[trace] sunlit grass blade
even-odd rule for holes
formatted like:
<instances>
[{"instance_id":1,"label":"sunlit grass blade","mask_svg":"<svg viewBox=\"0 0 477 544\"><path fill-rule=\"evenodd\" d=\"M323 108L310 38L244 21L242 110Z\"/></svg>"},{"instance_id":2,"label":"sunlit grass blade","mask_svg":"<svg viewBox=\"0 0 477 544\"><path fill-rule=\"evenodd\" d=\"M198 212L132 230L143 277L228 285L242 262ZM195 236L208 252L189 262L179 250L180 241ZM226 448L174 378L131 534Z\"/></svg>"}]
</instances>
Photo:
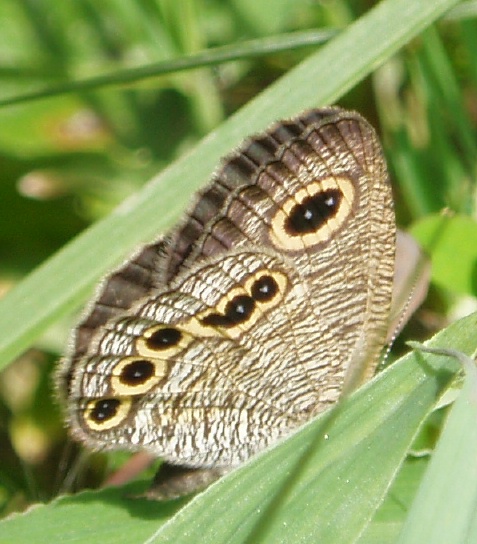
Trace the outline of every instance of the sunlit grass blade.
<instances>
[{"instance_id":1,"label":"sunlit grass blade","mask_svg":"<svg viewBox=\"0 0 477 544\"><path fill-rule=\"evenodd\" d=\"M435 544L465 544L477 541L477 371L474 360L468 358L464 386L450 413L437 446L401 533L397 542L401 544L419 544L423 542L431 542ZM428 354L424 352L421 357L428 359Z\"/></svg>"},{"instance_id":2,"label":"sunlit grass blade","mask_svg":"<svg viewBox=\"0 0 477 544\"><path fill-rule=\"evenodd\" d=\"M458 367L456 362L443 357L419 365L419 355L411 354L353 397L329 424L324 417L266 456L254 462L188 505L149 542L177 542L187 528L201 538L195 542L308 542L345 543L356 542L369 523L388 489L424 418ZM477 344L467 333L477 324L477 314L455 324L432 340L431 345L453 345L469 354ZM292 488L283 487L282 478L292 475L298 466L299 475ZM243 510L237 517L226 508L230 503ZM301 448L309 448L305 465ZM223 523L213 522L215 517L227 520Z\"/></svg>"},{"instance_id":3,"label":"sunlit grass blade","mask_svg":"<svg viewBox=\"0 0 477 544\"><path fill-rule=\"evenodd\" d=\"M96 224L35 271L0 301L0 366L4 365L23 350L56 318L76 306L94 282L139 243L155 236L177 219L191 193L208 178L221 157L231 150L246 135L264 128L274 120L292 115L305 108L334 102L357 82L456 2L456 0L422 0L419 5L402 0L385 0L281 79L227 121L186 156L179 160L105 219Z\"/></svg>"},{"instance_id":4,"label":"sunlit grass blade","mask_svg":"<svg viewBox=\"0 0 477 544\"><path fill-rule=\"evenodd\" d=\"M374 514L390 486L422 422L460 367L454 359L413 353L399 361L345 401L336 412L328 412L276 447L227 476L191 501L164 525L166 520L180 503L159 503L121 498L125 490L106 490L58 499L49 505L39 507L25 514L0 522L0 537L11 543L25 543L34 527L36 544L51 542L60 533L64 542L85 543L100 539L102 543L164 543L210 544L299 542L353 543L365 544L367 540L359 540L364 531L371 526ZM477 349L477 338L472 332L477 326L477 313L456 323L436 336L428 345L436 347L449 346L468 354ZM452 459L461 444L455 443L453 449L446 453ZM402 506L402 522L406 514L406 505ZM463 469L474 470L472 466L465 465Z\"/></svg>"}]
</instances>

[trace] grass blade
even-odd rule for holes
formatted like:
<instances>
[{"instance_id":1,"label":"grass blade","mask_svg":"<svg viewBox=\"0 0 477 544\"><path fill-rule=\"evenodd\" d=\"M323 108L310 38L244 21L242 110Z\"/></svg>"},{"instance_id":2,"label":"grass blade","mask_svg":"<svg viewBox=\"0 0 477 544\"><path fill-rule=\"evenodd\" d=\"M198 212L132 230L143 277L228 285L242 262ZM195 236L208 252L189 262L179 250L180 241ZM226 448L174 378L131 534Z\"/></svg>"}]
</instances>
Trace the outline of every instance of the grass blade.
<instances>
[{"instance_id":1,"label":"grass blade","mask_svg":"<svg viewBox=\"0 0 477 544\"><path fill-rule=\"evenodd\" d=\"M469 360L464 386L451 411L427 471L424 477L411 510L398 540L398 544L417 544L422 542L464 544L477 541L477 371L474 361Z\"/></svg>"},{"instance_id":2,"label":"grass blade","mask_svg":"<svg viewBox=\"0 0 477 544\"><path fill-rule=\"evenodd\" d=\"M0 301L0 368L22 351L59 316L69 311L83 299L93 283L138 244L154 237L177 219L191 193L210 176L220 157L236 146L245 135L263 129L274 120L292 115L308 107L332 103L408 41L455 4L458 0L423 0L418 3L411 3L406 0L384 0L319 51L312 55L225 122L186 156L180 159L106 218L86 231L31 274Z\"/></svg>"},{"instance_id":3,"label":"grass blade","mask_svg":"<svg viewBox=\"0 0 477 544\"><path fill-rule=\"evenodd\" d=\"M103 544L156 543L217 544L251 542L279 543L286 542L341 544L358 542L363 531L372 524L373 516L396 474L421 423L460 367L453 359L412 353L393 365L345 401L331 419L329 411L274 448L230 474L191 501L166 522L182 502L152 503L144 500L129 500L124 497L125 491L111 489L65 497L0 522L0 540L16 543L29 543L33 529L36 544L50 543L61 533L62 542L80 544L100 540ZM477 347L477 338L472 332L477 326L477 313L452 325L429 342L428 346L451 346L466 353L472 353ZM449 454L452 460L460 444L455 442ZM475 471L472 463L461 467L467 471ZM287 483L291 472L295 475L291 487ZM435 542L424 539L419 542Z\"/></svg>"}]
</instances>

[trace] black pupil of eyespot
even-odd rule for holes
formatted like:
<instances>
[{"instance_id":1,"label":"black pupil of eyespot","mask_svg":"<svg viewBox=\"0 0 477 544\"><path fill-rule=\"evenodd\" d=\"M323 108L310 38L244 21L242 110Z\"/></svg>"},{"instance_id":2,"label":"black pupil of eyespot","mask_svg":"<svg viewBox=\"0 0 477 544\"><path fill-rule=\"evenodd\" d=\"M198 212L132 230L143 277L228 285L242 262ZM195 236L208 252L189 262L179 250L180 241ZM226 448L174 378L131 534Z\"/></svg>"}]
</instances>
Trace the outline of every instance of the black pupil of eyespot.
<instances>
[{"instance_id":1,"label":"black pupil of eyespot","mask_svg":"<svg viewBox=\"0 0 477 544\"><path fill-rule=\"evenodd\" d=\"M274 278L270 276L263 276L254 283L252 287L252 295L255 301L263 302L271 300L276 294L278 290L278 285Z\"/></svg>"},{"instance_id":2,"label":"black pupil of eyespot","mask_svg":"<svg viewBox=\"0 0 477 544\"><path fill-rule=\"evenodd\" d=\"M238 295L228 302L225 308L224 314L218 313L212 313L203 318L202 322L206 325L221 327L232 327L248 320L255 307L255 301L250 295Z\"/></svg>"},{"instance_id":3,"label":"black pupil of eyespot","mask_svg":"<svg viewBox=\"0 0 477 544\"><path fill-rule=\"evenodd\" d=\"M303 202L294 206L289 215L286 222L285 227L288 233L292 235L300 235L315 232L332 217L336 214L342 199L342 194L340 190L336 189L329 189L304 199Z\"/></svg>"},{"instance_id":4,"label":"black pupil of eyespot","mask_svg":"<svg viewBox=\"0 0 477 544\"><path fill-rule=\"evenodd\" d=\"M180 342L182 334L178 329L171 327L165 327L154 332L147 338L146 343L148 348L152 350L159 350L168 348L176 345Z\"/></svg>"},{"instance_id":5,"label":"black pupil of eyespot","mask_svg":"<svg viewBox=\"0 0 477 544\"><path fill-rule=\"evenodd\" d=\"M225 312L225 316L229 319L231 323L238 324L248 319L255 306L254 300L248 295L240 295L235 297L226 305Z\"/></svg>"},{"instance_id":6,"label":"black pupil of eyespot","mask_svg":"<svg viewBox=\"0 0 477 544\"><path fill-rule=\"evenodd\" d=\"M137 360L130 363L123 367L120 377L120 381L124 384L132 386L139 385L144 383L151 378L154 374L154 364L147 360Z\"/></svg>"},{"instance_id":7,"label":"black pupil of eyespot","mask_svg":"<svg viewBox=\"0 0 477 544\"><path fill-rule=\"evenodd\" d=\"M97 402L91 412L91 418L95 421L99 423L109 420L115 416L120 405L120 401L117 399L102 399Z\"/></svg>"}]
</instances>

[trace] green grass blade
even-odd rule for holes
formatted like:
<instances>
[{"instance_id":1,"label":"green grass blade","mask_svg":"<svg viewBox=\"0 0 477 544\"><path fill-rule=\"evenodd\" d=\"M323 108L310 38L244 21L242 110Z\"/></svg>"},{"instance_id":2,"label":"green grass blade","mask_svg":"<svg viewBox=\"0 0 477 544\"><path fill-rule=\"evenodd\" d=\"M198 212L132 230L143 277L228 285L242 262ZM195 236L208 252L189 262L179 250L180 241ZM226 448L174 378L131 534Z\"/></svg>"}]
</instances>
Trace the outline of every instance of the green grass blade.
<instances>
[{"instance_id":1,"label":"green grass blade","mask_svg":"<svg viewBox=\"0 0 477 544\"><path fill-rule=\"evenodd\" d=\"M463 389L451 411L432 459L398 540L398 544L419 544L426 542L437 544L465 544L477 541L477 370L472 359L467 371Z\"/></svg>"},{"instance_id":2,"label":"green grass blade","mask_svg":"<svg viewBox=\"0 0 477 544\"><path fill-rule=\"evenodd\" d=\"M384 0L319 51L312 55L225 122L186 156L180 159L105 219L86 231L23 281L0 302L0 368L27 347L54 319L72 309L85 295L92 284L136 245L155 236L177 219L191 193L208 178L221 157L240 142L245 135L263 129L274 120L295 114L305 108L334 102L343 94L454 4L457 0L423 0L417 3L406 0Z\"/></svg>"},{"instance_id":3,"label":"green grass blade","mask_svg":"<svg viewBox=\"0 0 477 544\"><path fill-rule=\"evenodd\" d=\"M473 18L477 16L477 1L473 0L469 0L461 2L446 15L446 20L452 21L464 19L469 18Z\"/></svg>"},{"instance_id":4,"label":"green grass blade","mask_svg":"<svg viewBox=\"0 0 477 544\"><path fill-rule=\"evenodd\" d=\"M88 492L58 499L52 503L0 522L0 540L19 544L28 543L34 530L36 544L51 543L60 533L62 542L80 544L98 540L104 544L155 543L194 544L272 543L289 542L338 544L358 542L362 533L372 522L373 515L387 491L423 420L460 367L452 358L415 353L403 358L345 401L336 412L324 414L284 442L229 475L190 502L165 523L182 502L157 503L121 498L124 490L104 490L96 493ZM456 323L436 336L428 345L434 347L451 346L470 355L477 347L477 337L473 333L477 326L477 313ZM456 443L448 455L452 461L460 444ZM473 471L473 465L464 465L465 470Z\"/></svg>"},{"instance_id":5,"label":"green grass blade","mask_svg":"<svg viewBox=\"0 0 477 544\"><path fill-rule=\"evenodd\" d=\"M130 69L116 71L112 73L48 87L44 89L6 98L0 99L0 107L4 107L67 94L101 89L106 87L136 83L145 79L192 69L220 64L226 62L264 56L297 49L319 45L327 41L336 35L337 31L332 29L304 31L258 39L210 49L197 53Z\"/></svg>"},{"instance_id":6,"label":"green grass blade","mask_svg":"<svg viewBox=\"0 0 477 544\"><path fill-rule=\"evenodd\" d=\"M347 407L330 424L323 417L266 455L256 460L187 505L147 543L181 542L181 536L188 531L190 542L267 543L288 542L342 544L356 542L367 527L408 451L422 421L459 366L447 357L426 356L423 363L421 354L410 354L354 396ZM450 345L469 354L477 347L477 340L468 334L477 325L477 313L437 335L428 345L436 347ZM292 489L282 487L282 481L298 468L299 475ZM301 448L308 448L305 465Z\"/></svg>"},{"instance_id":7,"label":"green grass blade","mask_svg":"<svg viewBox=\"0 0 477 544\"><path fill-rule=\"evenodd\" d=\"M477 248L475 244L477 237L477 221L470 217L462 215L447 216L440 214L431 214L411 225L410 232L420 244L423 249L432 255L432 280L434 284L451 292L469 295L477 295L477 287L475 277L475 264L477 260Z\"/></svg>"}]
</instances>

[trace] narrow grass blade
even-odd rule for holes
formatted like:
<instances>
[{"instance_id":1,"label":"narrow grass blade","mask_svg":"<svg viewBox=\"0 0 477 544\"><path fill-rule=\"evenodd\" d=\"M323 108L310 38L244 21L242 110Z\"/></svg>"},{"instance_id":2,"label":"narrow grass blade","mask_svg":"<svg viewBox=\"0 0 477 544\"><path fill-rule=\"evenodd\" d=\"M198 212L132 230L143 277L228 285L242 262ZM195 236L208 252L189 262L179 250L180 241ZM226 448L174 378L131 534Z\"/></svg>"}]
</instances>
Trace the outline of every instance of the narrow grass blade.
<instances>
[{"instance_id":1,"label":"narrow grass blade","mask_svg":"<svg viewBox=\"0 0 477 544\"><path fill-rule=\"evenodd\" d=\"M444 429L405 524L397 542L401 544L419 544L426 542L437 544L466 544L477 541L477 371L474 361L469 359L463 388L450 413ZM422 357L429 358L428 353Z\"/></svg>"}]
</instances>

